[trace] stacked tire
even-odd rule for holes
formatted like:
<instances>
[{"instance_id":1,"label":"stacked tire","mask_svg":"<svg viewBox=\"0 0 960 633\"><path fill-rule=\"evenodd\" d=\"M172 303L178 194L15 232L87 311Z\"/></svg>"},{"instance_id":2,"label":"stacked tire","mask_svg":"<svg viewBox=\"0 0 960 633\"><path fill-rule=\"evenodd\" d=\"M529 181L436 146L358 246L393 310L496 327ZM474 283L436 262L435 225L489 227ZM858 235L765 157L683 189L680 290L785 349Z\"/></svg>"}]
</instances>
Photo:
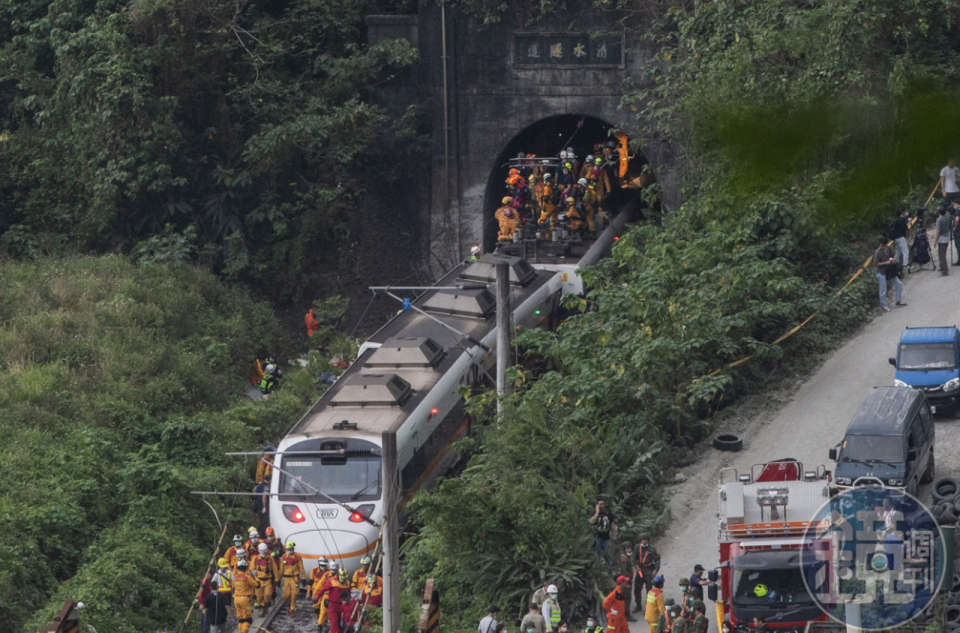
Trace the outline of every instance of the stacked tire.
<instances>
[{"instance_id":1,"label":"stacked tire","mask_svg":"<svg viewBox=\"0 0 960 633\"><path fill-rule=\"evenodd\" d=\"M949 477L940 477L933 482L931 489L934 505L931 512L940 526L955 525L960 529L960 479ZM953 562L955 571L949 591L945 616L946 624L946 632L951 633L960 633L960 558ZM928 609L915 620L918 624L927 622L932 618Z\"/></svg>"}]
</instances>

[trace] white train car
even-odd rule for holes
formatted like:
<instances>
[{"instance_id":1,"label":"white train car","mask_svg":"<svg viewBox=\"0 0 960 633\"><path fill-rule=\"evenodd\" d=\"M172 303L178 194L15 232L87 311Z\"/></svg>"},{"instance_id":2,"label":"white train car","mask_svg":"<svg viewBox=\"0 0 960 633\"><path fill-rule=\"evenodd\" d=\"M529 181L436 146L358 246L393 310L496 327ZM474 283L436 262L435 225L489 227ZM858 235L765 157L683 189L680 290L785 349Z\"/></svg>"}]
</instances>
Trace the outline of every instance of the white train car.
<instances>
[{"instance_id":1,"label":"white train car","mask_svg":"<svg viewBox=\"0 0 960 633\"><path fill-rule=\"evenodd\" d=\"M424 293L413 304L470 338L464 338L425 315L411 309L400 313L363 344L358 359L310 409L278 445L277 464L271 487L270 521L282 541L294 540L309 572L321 555L355 569L360 558L376 549L383 512L381 499L384 487L381 459L382 433L396 431L400 473L401 506L450 466L455 457L447 448L469 430L471 421L464 411L459 385L480 385L495 364L495 353L485 351L477 342L493 350L496 341L495 300L492 290L436 289ZM583 292L576 268L593 264L608 251L629 214L623 212L576 264L531 267L524 259L510 258L512 326L534 327L547 323L558 307L562 292ZM461 264L437 283L437 287L467 286L495 282L494 258L485 255L479 262ZM330 498L356 508L351 514Z\"/></svg>"}]
</instances>

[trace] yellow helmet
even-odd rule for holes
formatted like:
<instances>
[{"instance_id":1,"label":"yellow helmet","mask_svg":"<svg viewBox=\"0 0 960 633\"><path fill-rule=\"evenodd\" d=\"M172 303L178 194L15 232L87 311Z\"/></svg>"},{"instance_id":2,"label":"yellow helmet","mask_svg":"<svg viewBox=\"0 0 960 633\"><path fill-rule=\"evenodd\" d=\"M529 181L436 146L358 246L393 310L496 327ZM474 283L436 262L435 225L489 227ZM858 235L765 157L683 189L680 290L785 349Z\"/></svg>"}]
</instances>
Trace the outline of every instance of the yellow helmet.
<instances>
[{"instance_id":1,"label":"yellow helmet","mask_svg":"<svg viewBox=\"0 0 960 633\"><path fill-rule=\"evenodd\" d=\"M341 580L346 580L348 575L346 569L342 567L341 567L338 572L338 578Z\"/></svg>"},{"instance_id":2,"label":"yellow helmet","mask_svg":"<svg viewBox=\"0 0 960 633\"><path fill-rule=\"evenodd\" d=\"M509 203L513 201L513 198L509 196L507 196L502 199L502 204L506 204Z\"/></svg>"},{"instance_id":3,"label":"yellow helmet","mask_svg":"<svg viewBox=\"0 0 960 633\"><path fill-rule=\"evenodd\" d=\"M229 563L226 558L221 557L218 561L217 563L219 567L224 568L229 567Z\"/></svg>"}]
</instances>

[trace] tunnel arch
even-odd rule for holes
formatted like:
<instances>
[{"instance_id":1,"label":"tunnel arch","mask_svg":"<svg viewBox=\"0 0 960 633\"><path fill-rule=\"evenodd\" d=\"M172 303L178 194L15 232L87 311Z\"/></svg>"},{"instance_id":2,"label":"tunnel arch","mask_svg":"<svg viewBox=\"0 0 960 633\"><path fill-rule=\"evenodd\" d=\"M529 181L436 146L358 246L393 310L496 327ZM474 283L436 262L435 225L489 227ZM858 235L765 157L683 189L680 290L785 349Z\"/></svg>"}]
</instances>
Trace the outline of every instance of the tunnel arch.
<instances>
[{"instance_id":1,"label":"tunnel arch","mask_svg":"<svg viewBox=\"0 0 960 633\"><path fill-rule=\"evenodd\" d=\"M496 247L498 228L494 215L503 197L507 195L506 179L509 168L509 160L521 152L547 157L557 156L562 149L574 149L581 162L587 154L592 153L594 143L604 143L611 139L609 132L617 127L599 118L582 114L560 114L543 118L525 127L511 138L498 155L488 176L483 199L483 249L490 252ZM639 178L647 161L639 151L631 157L628 173L630 177ZM653 180L650 176L645 176L643 184Z\"/></svg>"}]
</instances>

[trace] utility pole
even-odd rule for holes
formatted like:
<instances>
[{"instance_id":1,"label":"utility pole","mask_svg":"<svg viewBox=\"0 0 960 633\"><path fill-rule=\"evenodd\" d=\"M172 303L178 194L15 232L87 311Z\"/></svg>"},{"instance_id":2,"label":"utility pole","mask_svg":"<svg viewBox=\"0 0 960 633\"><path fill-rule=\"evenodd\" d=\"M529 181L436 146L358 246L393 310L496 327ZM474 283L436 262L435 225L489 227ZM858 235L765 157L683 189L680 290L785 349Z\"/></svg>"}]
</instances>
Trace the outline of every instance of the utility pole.
<instances>
[{"instance_id":1,"label":"utility pole","mask_svg":"<svg viewBox=\"0 0 960 633\"><path fill-rule=\"evenodd\" d=\"M384 584L383 633L399 633L401 620L400 609L399 556L399 530L397 509L399 498L399 474L396 433L387 431L382 434L382 461L384 486L383 499L384 514L382 535L383 543L383 576Z\"/></svg>"},{"instance_id":2,"label":"utility pole","mask_svg":"<svg viewBox=\"0 0 960 633\"><path fill-rule=\"evenodd\" d=\"M501 259L496 265L496 307L497 345L496 374L498 399L497 408L498 418L502 416L502 404L500 399L506 394L506 370L510 353L510 292L509 279L510 265Z\"/></svg>"}]
</instances>

